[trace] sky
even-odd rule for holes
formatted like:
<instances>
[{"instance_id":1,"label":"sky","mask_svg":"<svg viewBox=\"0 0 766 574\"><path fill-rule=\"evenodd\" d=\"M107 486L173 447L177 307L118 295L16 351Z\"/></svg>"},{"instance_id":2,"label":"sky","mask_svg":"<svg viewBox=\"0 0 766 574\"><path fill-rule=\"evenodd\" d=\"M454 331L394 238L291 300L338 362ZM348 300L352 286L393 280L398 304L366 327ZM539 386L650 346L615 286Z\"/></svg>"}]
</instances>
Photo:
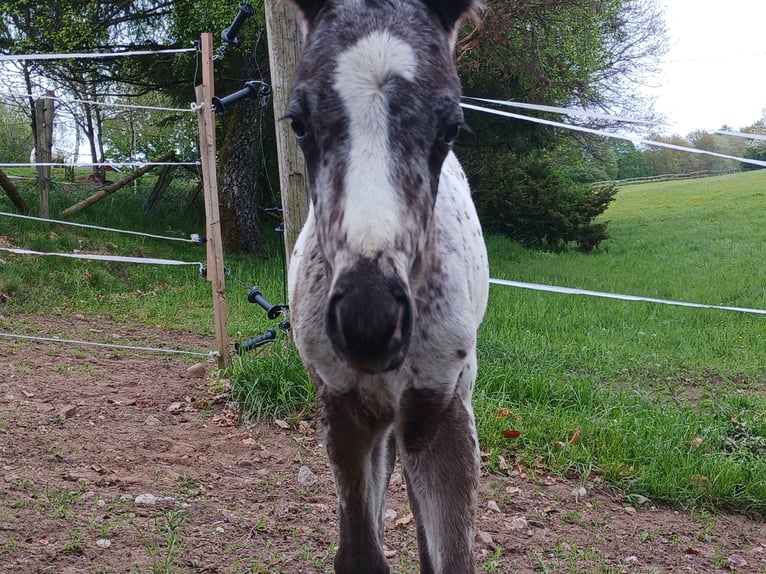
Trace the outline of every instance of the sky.
<instances>
[{"instance_id":1,"label":"sky","mask_svg":"<svg viewBox=\"0 0 766 574\"><path fill-rule=\"evenodd\" d=\"M646 86L646 93L655 96L655 110L666 117L669 124L661 131L686 135L695 129L716 130L725 125L737 129L749 126L762 117L762 111L766 104L766 0L660 0L665 7L665 17L669 38L669 51L662 60L661 73L651 81L653 87Z\"/></svg>"}]
</instances>

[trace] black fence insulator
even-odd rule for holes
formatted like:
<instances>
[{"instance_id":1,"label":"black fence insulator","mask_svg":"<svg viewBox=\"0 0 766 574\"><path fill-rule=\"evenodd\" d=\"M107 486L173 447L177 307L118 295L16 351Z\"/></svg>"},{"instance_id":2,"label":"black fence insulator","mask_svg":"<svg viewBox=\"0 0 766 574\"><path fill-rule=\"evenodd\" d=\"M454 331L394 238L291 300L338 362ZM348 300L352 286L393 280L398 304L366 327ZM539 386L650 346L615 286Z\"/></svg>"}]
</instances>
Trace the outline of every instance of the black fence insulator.
<instances>
[{"instance_id":1,"label":"black fence insulator","mask_svg":"<svg viewBox=\"0 0 766 574\"><path fill-rule=\"evenodd\" d=\"M205 246L207 242L207 238L204 235L195 233L191 235L191 239L192 243L198 246Z\"/></svg>"},{"instance_id":2,"label":"black fence insulator","mask_svg":"<svg viewBox=\"0 0 766 574\"><path fill-rule=\"evenodd\" d=\"M245 21L250 17L254 16L255 12L254 8L248 4L244 3L239 3L239 10L232 24L221 33L222 40L227 44L238 44L238 34Z\"/></svg>"},{"instance_id":3,"label":"black fence insulator","mask_svg":"<svg viewBox=\"0 0 766 574\"><path fill-rule=\"evenodd\" d=\"M235 343L235 352L240 355L244 352L251 350L266 343L275 341L278 332L273 328L269 328L266 332L260 335L242 343Z\"/></svg>"},{"instance_id":4,"label":"black fence insulator","mask_svg":"<svg viewBox=\"0 0 766 574\"><path fill-rule=\"evenodd\" d=\"M279 305L274 305L264 298L262 292L258 286L253 286L248 295L248 301L251 303L255 303L265 310L269 319L274 320L282 313L283 306Z\"/></svg>"},{"instance_id":5,"label":"black fence insulator","mask_svg":"<svg viewBox=\"0 0 766 574\"><path fill-rule=\"evenodd\" d=\"M240 90L222 98L212 97L212 105L215 112L219 115L223 115L227 106L243 99L267 98L271 93L271 86L259 80L252 80L245 83L245 87Z\"/></svg>"}]
</instances>

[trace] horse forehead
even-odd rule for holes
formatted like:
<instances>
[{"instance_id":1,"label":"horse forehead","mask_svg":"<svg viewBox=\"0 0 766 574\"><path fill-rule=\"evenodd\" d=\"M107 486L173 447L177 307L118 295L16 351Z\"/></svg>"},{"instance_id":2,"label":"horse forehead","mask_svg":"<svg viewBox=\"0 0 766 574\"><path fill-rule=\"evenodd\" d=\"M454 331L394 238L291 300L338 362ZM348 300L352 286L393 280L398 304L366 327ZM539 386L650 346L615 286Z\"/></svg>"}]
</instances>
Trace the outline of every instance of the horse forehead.
<instances>
[{"instance_id":1,"label":"horse forehead","mask_svg":"<svg viewBox=\"0 0 766 574\"><path fill-rule=\"evenodd\" d=\"M418 65L418 59L414 46L384 29L374 31L360 38L349 47L339 53L335 66L334 87L342 96L367 98L376 96L393 78L401 78L412 83L415 79Z\"/></svg>"}]
</instances>

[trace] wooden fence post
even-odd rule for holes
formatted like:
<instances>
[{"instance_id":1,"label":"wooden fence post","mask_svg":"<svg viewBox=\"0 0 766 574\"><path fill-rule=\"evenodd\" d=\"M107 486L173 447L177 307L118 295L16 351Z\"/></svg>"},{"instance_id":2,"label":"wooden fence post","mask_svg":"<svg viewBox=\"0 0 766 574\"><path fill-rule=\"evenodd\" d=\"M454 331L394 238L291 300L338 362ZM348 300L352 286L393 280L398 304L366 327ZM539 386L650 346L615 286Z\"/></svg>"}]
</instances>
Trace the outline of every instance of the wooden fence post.
<instances>
[{"instance_id":1,"label":"wooden fence post","mask_svg":"<svg viewBox=\"0 0 766 574\"><path fill-rule=\"evenodd\" d=\"M283 116L289 102L292 78L300 53L302 41L299 27L286 2L279 0L265 0L265 9L276 133L281 196L283 212L285 252L288 266L294 244L308 215L309 199L305 163L288 121L279 121Z\"/></svg>"},{"instance_id":2,"label":"wooden fence post","mask_svg":"<svg viewBox=\"0 0 766 574\"><path fill-rule=\"evenodd\" d=\"M206 217L207 257L207 277L212 286L215 332L219 368L227 368L229 361L226 297L218 193L216 162L215 122L212 109L212 99L214 91L213 62L213 41L211 33L204 33L201 37L201 54L202 84L195 88L199 129L200 150Z\"/></svg>"},{"instance_id":3,"label":"wooden fence post","mask_svg":"<svg viewBox=\"0 0 766 574\"><path fill-rule=\"evenodd\" d=\"M35 112L37 132L37 146L35 152L35 163L50 164L52 157L51 153L54 112L53 91L47 90L45 98L38 99L35 103ZM51 165L46 165L37 165L39 201L39 218L50 219L50 210L49 206Z\"/></svg>"}]
</instances>

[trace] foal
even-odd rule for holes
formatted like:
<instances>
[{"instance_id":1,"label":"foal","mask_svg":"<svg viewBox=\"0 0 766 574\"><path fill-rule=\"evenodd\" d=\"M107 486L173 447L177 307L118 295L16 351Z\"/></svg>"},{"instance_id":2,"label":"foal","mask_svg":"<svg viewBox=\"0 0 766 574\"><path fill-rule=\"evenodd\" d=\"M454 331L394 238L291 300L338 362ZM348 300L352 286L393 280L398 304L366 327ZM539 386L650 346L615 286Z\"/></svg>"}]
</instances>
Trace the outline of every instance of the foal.
<instances>
[{"instance_id":1,"label":"foal","mask_svg":"<svg viewBox=\"0 0 766 574\"><path fill-rule=\"evenodd\" d=\"M450 149L463 122L459 81L452 58L459 25L474 7L473 0L295 0L305 36L287 116L305 157L311 194L310 212L292 256L289 272L291 320L298 350L316 388L319 424L333 469L339 503L340 544L335 559L336 574L385 574L391 572L383 552L383 522L387 487L398 447L405 474L410 505L416 518L421 572L429 574L473 574L474 524L479 464L479 451L470 397L476 375L476 332L484 314L488 288L487 258L481 230L464 173Z\"/></svg>"}]
</instances>

